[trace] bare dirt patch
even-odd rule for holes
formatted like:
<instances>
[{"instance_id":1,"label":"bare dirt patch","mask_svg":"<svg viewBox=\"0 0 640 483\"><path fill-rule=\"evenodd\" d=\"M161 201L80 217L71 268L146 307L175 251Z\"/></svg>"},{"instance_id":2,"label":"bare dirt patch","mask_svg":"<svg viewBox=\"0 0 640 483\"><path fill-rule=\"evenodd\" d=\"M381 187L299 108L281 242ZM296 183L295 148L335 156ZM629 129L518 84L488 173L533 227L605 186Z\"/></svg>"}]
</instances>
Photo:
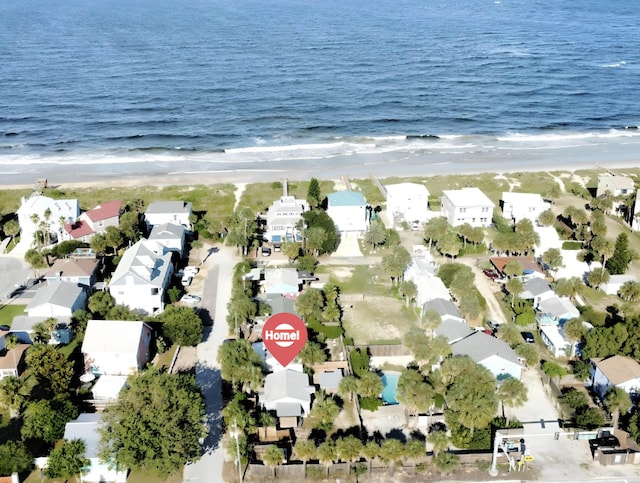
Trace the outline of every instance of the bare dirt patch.
<instances>
[{"instance_id":1,"label":"bare dirt patch","mask_svg":"<svg viewBox=\"0 0 640 483\"><path fill-rule=\"evenodd\" d=\"M394 339L401 339L411 327L417 325L417 320L404 306L403 302L395 298L382 296L357 295L348 297L343 296L344 319L343 323L347 334L353 338L356 344L367 344L378 341L388 341Z\"/></svg>"}]
</instances>

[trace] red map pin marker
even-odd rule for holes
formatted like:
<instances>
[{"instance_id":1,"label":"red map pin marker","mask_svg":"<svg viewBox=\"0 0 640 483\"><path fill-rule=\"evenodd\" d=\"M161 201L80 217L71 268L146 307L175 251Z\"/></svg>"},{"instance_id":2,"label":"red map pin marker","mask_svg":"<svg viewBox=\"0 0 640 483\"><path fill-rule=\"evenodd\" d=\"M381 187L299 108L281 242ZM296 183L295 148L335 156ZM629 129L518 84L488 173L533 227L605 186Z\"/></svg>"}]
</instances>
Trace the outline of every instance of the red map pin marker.
<instances>
[{"instance_id":1,"label":"red map pin marker","mask_svg":"<svg viewBox=\"0 0 640 483\"><path fill-rule=\"evenodd\" d=\"M266 322L262 331L262 337L265 347L276 360L284 367L285 367L297 356L304 346L308 339L307 329L303 321L295 315L287 312L282 312L271 316Z\"/></svg>"}]
</instances>

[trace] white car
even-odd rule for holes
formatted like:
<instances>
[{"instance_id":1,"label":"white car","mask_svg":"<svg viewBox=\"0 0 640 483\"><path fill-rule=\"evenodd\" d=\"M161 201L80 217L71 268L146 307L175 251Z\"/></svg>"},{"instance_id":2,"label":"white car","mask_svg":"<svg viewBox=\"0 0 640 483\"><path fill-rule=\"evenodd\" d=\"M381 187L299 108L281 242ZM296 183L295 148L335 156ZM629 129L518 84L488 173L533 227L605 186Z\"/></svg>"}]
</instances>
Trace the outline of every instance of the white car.
<instances>
[{"instance_id":1,"label":"white car","mask_svg":"<svg viewBox=\"0 0 640 483\"><path fill-rule=\"evenodd\" d=\"M183 269L183 273L186 275L193 277L199 272L199 268L195 266L188 266Z\"/></svg>"},{"instance_id":2,"label":"white car","mask_svg":"<svg viewBox=\"0 0 640 483\"><path fill-rule=\"evenodd\" d=\"M186 287L190 285L193 279L193 277L187 274L184 274L181 280L181 284Z\"/></svg>"},{"instance_id":3,"label":"white car","mask_svg":"<svg viewBox=\"0 0 640 483\"><path fill-rule=\"evenodd\" d=\"M201 302L201 297L198 296L193 294L185 294L180 300L180 302L188 304L197 304Z\"/></svg>"}]
</instances>

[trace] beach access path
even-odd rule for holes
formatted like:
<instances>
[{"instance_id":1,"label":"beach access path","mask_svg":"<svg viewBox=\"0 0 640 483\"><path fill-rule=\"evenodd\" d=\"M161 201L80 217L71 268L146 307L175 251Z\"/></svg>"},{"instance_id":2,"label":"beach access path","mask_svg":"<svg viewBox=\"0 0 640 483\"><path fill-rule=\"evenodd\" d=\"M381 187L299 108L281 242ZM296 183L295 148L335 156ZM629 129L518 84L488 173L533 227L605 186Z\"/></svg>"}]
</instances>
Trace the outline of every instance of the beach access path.
<instances>
[{"instance_id":1,"label":"beach access path","mask_svg":"<svg viewBox=\"0 0 640 483\"><path fill-rule=\"evenodd\" d=\"M218 350L228 336L227 315L227 304L231 295L234 265L239 261L235 253L235 248L220 245L218 251L207 258L205 262L209 275L204 286L202 308L209 311L213 319L213 327L205 327L204 339L197 347L196 382L201 388L205 399L206 421L209 429L203 444L203 455L201 459L185 466L183 474L183 481L205 482L224 482L222 473L225 456L222 441L222 422L221 411L223 407L222 392L222 379L219 365L217 361Z\"/></svg>"}]
</instances>

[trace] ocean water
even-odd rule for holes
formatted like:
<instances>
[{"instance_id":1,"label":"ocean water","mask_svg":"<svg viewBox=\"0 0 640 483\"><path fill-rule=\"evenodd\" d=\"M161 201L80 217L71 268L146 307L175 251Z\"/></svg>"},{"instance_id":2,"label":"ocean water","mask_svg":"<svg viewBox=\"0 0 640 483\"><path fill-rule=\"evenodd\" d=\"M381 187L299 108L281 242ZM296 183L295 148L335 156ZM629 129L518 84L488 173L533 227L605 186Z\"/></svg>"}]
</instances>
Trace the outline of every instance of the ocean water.
<instances>
[{"instance_id":1,"label":"ocean water","mask_svg":"<svg viewBox=\"0 0 640 483\"><path fill-rule=\"evenodd\" d=\"M632 0L609 2L590 0L457 0L408 1L212 0L6 0L0 3L0 184L31 182L35 176L74 178L143 174L220 173L320 173L338 170L357 174L381 171L388 173L435 172L467 168L512 169L527 165L635 163L640 152L640 13Z\"/></svg>"}]
</instances>

